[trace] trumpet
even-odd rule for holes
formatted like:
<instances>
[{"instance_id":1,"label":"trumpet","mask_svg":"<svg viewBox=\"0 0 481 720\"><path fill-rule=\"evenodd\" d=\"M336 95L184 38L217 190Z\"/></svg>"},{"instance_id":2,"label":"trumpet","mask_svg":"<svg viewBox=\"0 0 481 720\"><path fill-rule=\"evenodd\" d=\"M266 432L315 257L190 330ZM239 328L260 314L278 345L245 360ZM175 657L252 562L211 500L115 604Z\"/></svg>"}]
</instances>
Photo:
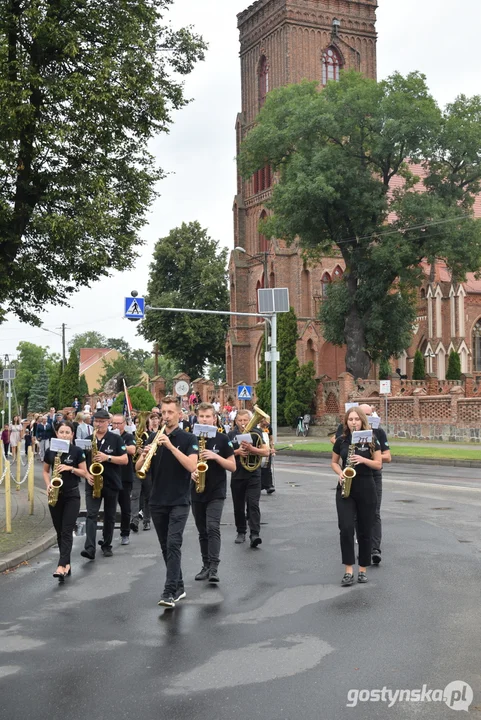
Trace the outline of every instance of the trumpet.
<instances>
[{"instance_id":1,"label":"trumpet","mask_svg":"<svg viewBox=\"0 0 481 720\"><path fill-rule=\"evenodd\" d=\"M160 436L165 433L166 425L164 425L156 434L151 444L150 450L149 450L142 466L137 472L137 476L140 480L144 480L150 468L151 463L153 458L157 451L159 443Z\"/></svg>"},{"instance_id":2,"label":"trumpet","mask_svg":"<svg viewBox=\"0 0 481 720\"><path fill-rule=\"evenodd\" d=\"M196 491L198 494L205 492L206 473L208 469L208 464L200 457L206 446L206 437L200 434L199 441L199 458L196 469L198 476L196 483Z\"/></svg>"},{"instance_id":3,"label":"trumpet","mask_svg":"<svg viewBox=\"0 0 481 720\"><path fill-rule=\"evenodd\" d=\"M103 487L103 477L104 467L102 463L93 461L89 468L89 472L93 477L93 481L94 481L92 494L94 498L100 498ZM97 437L97 432L95 429L92 436L91 453L92 458L94 458L98 452Z\"/></svg>"},{"instance_id":4,"label":"trumpet","mask_svg":"<svg viewBox=\"0 0 481 720\"><path fill-rule=\"evenodd\" d=\"M60 473L58 469L60 465L61 452L58 452L55 458L50 487L48 491L48 505L52 507L56 505L58 501L60 488L63 486L63 481Z\"/></svg>"}]
</instances>

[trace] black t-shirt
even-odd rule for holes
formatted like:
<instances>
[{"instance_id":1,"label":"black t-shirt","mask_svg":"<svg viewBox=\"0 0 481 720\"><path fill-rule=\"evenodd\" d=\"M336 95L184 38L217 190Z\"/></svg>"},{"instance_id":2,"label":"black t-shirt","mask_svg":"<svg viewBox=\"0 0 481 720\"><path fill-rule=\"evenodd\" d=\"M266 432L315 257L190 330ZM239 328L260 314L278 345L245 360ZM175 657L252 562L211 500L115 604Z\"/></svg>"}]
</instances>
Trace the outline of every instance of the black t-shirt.
<instances>
[{"instance_id":1,"label":"black t-shirt","mask_svg":"<svg viewBox=\"0 0 481 720\"><path fill-rule=\"evenodd\" d=\"M120 466L122 484L127 485L132 484L134 479L133 456L127 453L128 457L128 464ZM136 445L134 437L131 433L125 432L120 436L126 448Z\"/></svg>"},{"instance_id":2,"label":"black t-shirt","mask_svg":"<svg viewBox=\"0 0 481 720\"><path fill-rule=\"evenodd\" d=\"M348 455L349 447L351 443L351 434L347 438L343 437L338 438L334 444L333 452L341 456L342 462L342 468L345 469ZM365 444L357 444L355 454L371 459L372 459L371 443ZM356 473L358 477L367 476L372 477L373 469L362 463L361 463L355 466ZM379 441L373 434L374 450L379 450L381 449Z\"/></svg>"},{"instance_id":3,"label":"black t-shirt","mask_svg":"<svg viewBox=\"0 0 481 720\"><path fill-rule=\"evenodd\" d=\"M227 477L227 472L220 464L213 460L207 460L208 468L206 475L206 482L205 491L202 493L196 493L196 484L192 482L191 498L192 502L202 502L206 503L214 499L226 499ZM216 437L207 439L206 445L206 449L212 451L221 457L226 459L234 455L234 449L232 443L228 437L224 434L217 432Z\"/></svg>"},{"instance_id":4,"label":"black t-shirt","mask_svg":"<svg viewBox=\"0 0 481 720\"><path fill-rule=\"evenodd\" d=\"M260 465L257 470L251 472L245 469L242 464L240 455L235 455L236 463L236 470L231 477L234 480L239 479L256 478L261 476L261 470ZM245 432L241 432L236 426L232 431L228 433L228 438L231 440L234 450L237 450L240 446L236 439L238 435L246 434ZM258 436L260 440L259 445L264 442L261 431L256 428L249 431L249 432L253 439L253 443L254 447L257 443L254 436Z\"/></svg>"},{"instance_id":5,"label":"black t-shirt","mask_svg":"<svg viewBox=\"0 0 481 720\"><path fill-rule=\"evenodd\" d=\"M69 465L73 468L78 468L81 463L86 461L85 453L82 449L70 444L69 453L62 453L60 457L60 464ZM60 492L66 495L79 495L78 489L80 477L70 471L61 473L61 477L64 483ZM46 450L44 458L44 463L48 464L53 471L54 464L57 453L51 450Z\"/></svg>"},{"instance_id":6,"label":"black t-shirt","mask_svg":"<svg viewBox=\"0 0 481 720\"><path fill-rule=\"evenodd\" d=\"M101 439L97 439L97 444L99 452L116 457L121 456L126 454L126 448L121 436L109 431ZM121 465L113 464L107 460L102 463L104 467L103 478L104 486L116 490L122 489ZM88 467L92 462L92 454L89 450L89 456Z\"/></svg>"},{"instance_id":7,"label":"black t-shirt","mask_svg":"<svg viewBox=\"0 0 481 720\"><path fill-rule=\"evenodd\" d=\"M165 506L190 505L190 499L191 473L185 469L168 448L159 447L152 460L151 468L152 488L150 499L150 506ZM198 438L178 427L169 434L169 438L173 445L187 456L198 453ZM148 442L152 442L152 435Z\"/></svg>"}]
</instances>

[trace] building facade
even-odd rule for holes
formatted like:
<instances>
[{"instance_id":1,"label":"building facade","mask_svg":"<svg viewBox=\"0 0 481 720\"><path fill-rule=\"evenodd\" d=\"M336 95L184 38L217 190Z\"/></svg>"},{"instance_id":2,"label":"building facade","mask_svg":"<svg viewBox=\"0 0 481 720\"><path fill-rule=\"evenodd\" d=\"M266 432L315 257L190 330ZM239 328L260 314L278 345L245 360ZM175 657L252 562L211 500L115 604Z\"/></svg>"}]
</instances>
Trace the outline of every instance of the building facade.
<instances>
[{"instance_id":1,"label":"building facade","mask_svg":"<svg viewBox=\"0 0 481 720\"><path fill-rule=\"evenodd\" d=\"M372 78L376 78L376 0L259 0L238 15L242 87L242 108L236 123L237 149L252 126L269 90L305 79L324 85L330 80L338 80L340 69L354 69ZM327 283L343 275L343 260L329 257L312 267L304 262L298 247L264 237L259 231L259 223L268 213L265 207L275 180L268 165L246 181L238 175L236 196L234 202L234 245L229 266L231 310L238 312L257 312L257 289L265 287L288 287L291 304L298 318L298 356L301 363L313 360L317 375L336 377L345 370L345 351L324 341L317 317ZM226 346L227 383L232 386L239 382L254 384L257 380L263 343L264 322L238 316L232 318Z\"/></svg>"}]
</instances>

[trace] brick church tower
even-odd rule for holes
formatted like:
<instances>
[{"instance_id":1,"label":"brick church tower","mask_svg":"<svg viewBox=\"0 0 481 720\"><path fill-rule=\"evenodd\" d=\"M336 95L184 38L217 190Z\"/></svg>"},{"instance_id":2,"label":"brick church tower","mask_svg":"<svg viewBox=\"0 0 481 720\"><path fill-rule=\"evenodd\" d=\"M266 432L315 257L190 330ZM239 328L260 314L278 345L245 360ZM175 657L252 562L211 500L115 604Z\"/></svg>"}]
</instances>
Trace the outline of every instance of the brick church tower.
<instances>
[{"instance_id":1,"label":"brick church tower","mask_svg":"<svg viewBox=\"0 0 481 720\"><path fill-rule=\"evenodd\" d=\"M317 81L321 86L339 78L340 69L354 69L372 78L376 78L376 16L377 0L258 0L238 16L241 49L242 107L236 122L237 150L252 126L269 90L305 79ZM313 360L317 376L328 375L335 379L344 369L344 350L324 342L317 317L327 283L343 274L343 265L340 258L326 258L314 267L305 264L296 245L288 247L278 240L265 238L258 230L259 222L268 212L264 207L274 181L270 168L266 166L247 181L237 178L237 194L234 201L234 248L241 248L245 251L232 250L229 268L232 310L240 312L257 312L257 289L264 287L289 287L290 302L298 318L298 356L301 363ZM227 382L231 386L241 381L256 384L265 323L256 319L233 316L226 346Z\"/></svg>"}]
</instances>

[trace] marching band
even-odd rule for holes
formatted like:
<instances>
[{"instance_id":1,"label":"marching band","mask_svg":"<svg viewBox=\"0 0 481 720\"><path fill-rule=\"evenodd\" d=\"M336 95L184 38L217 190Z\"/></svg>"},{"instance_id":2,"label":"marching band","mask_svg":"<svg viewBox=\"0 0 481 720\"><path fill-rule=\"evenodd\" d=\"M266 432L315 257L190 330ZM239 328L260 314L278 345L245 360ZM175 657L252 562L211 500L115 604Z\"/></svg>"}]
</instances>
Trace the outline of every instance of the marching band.
<instances>
[{"instance_id":1,"label":"marching band","mask_svg":"<svg viewBox=\"0 0 481 720\"><path fill-rule=\"evenodd\" d=\"M158 605L171 610L186 596L181 564L183 535L191 508L198 535L202 565L194 580L220 583L221 518L227 494L227 472L231 473L230 484L236 529L235 544L245 543L248 528L250 547L257 550L262 542L260 535L261 516L259 502L262 488L274 493L271 465L275 451L270 435L270 417L255 405L254 412L243 409L237 411L232 430L222 425L215 404L200 402L190 417L177 396L167 396L152 411L139 413L133 421L132 434L123 414L110 415L106 409L98 409L93 416L93 432L75 433L71 422L61 419L55 426L55 439L45 455L43 473L49 499L49 508L57 534L60 558L54 577L63 582L71 573L70 558L73 534L80 508L79 480L85 478L86 527L85 544L80 556L95 561L98 514L103 502L103 536L98 542L104 557L111 557L117 505L120 509L120 545L130 544L130 532L138 533L141 514L145 531L153 520L166 569L165 583ZM381 562L381 531L382 463L392 461L386 435L369 405L350 407L332 440L333 444L331 467L338 477L335 503L338 517L342 563L346 568L340 584L345 587L354 584L355 536L358 543L358 583L367 583L367 567Z\"/></svg>"}]
</instances>

